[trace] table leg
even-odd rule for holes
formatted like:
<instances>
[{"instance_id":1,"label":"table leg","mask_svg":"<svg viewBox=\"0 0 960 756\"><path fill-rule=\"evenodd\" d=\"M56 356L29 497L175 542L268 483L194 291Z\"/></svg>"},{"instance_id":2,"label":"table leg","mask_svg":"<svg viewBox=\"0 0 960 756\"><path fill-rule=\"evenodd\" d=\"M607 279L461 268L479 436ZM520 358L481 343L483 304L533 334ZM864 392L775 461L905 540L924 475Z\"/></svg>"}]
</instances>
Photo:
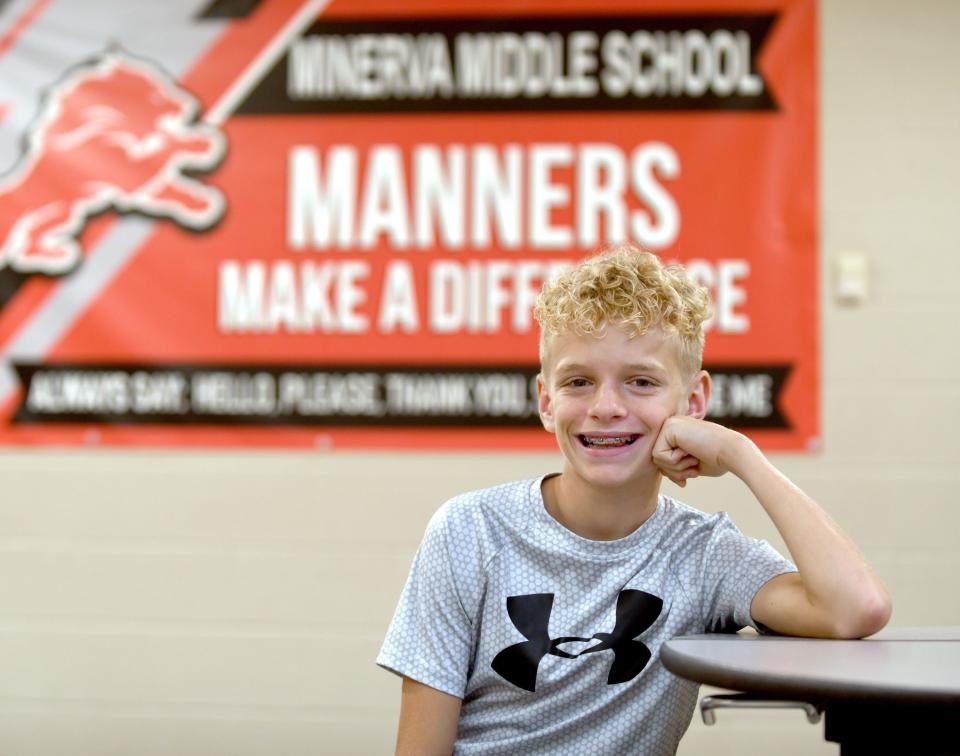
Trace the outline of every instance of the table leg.
<instances>
[{"instance_id":1,"label":"table leg","mask_svg":"<svg viewBox=\"0 0 960 756\"><path fill-rule=\"evenodd\" d=\"M881 754L894 754L906 756L960 756L960 734L954 724L959 713L955 707L932 705L905 705L841 703L825 703L825 740L840 743L840 756L877 756Z\"/></svg>"}]
</instances>

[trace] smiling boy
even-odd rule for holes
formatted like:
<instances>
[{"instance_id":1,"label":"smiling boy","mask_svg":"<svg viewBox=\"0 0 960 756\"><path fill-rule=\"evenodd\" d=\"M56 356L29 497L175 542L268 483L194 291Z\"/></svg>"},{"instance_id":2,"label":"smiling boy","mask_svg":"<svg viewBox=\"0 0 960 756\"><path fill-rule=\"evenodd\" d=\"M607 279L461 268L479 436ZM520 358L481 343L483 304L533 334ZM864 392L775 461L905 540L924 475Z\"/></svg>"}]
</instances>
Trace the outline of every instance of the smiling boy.
<instances>
[{"instance_id":1,"label":"smiling boy","mask_svg":"<svg viewBox=\"0 0 960 756\"><path fill-rule=\"evenodd\" d=\"M650 253L624 248L592 257L545 286L534 311L541 328L540 416L545 428L555 434L565 462L560 473L457 496L440 509L429 524L377 663L403 676L397 754L442 754L673 754L689 722L697 699L697 686L672 675L659 663L659 646L676 635L752 627L786 634L844 638L867 636L883 627L890 614L890 600L879 579L839 528L811 499L781 475L746 436L704 420L710 393L710 377L701 368L703 325L710 313L706 294L677 266L665 267ZM663 475L683 487L691 477L729 474L739 477L779 530L797 567L764 543L742 535L724 514L708 515L660 493Z\"/></svg>"}]
</instances>

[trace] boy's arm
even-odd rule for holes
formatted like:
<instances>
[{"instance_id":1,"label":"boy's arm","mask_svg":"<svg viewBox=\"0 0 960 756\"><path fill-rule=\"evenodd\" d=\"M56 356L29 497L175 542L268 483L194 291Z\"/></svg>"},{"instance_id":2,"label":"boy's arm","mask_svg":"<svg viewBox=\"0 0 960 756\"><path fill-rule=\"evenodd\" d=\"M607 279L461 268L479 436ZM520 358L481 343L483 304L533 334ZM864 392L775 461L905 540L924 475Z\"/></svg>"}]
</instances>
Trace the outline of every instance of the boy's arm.
<instances>
[{"instance_id":1,"label":"boy's arm","mask_svg":"<svg viewBox=\"0 0 960 756\"><path fill-rule=\"evenodd\" d=\"M776 632L814 637L857 638L875 633L887 623L891 610L890 598L882 583L853 544L830 517L812 500L775 468L748 438L725 427L689 416L675 416L664 423L653 451L654 463L672 480L682 486L687 479L701 475L718 476L731 471L748 486L767 513L783 538L800 573L780 575L767 582L755 595L751 607L752 618Z\"/></svg>"},{"instance_id":2,"label":"boy's arm","mask_svg":"<svg viewBox=\"0 0 960 756\"><path fill-rule=\"evenodd\" d=\"M396 752L396 756L450 756L456 738L461 704L461 699L427 686L408 677L403 677L400 714Z\"/></svg>"}]
</instances>

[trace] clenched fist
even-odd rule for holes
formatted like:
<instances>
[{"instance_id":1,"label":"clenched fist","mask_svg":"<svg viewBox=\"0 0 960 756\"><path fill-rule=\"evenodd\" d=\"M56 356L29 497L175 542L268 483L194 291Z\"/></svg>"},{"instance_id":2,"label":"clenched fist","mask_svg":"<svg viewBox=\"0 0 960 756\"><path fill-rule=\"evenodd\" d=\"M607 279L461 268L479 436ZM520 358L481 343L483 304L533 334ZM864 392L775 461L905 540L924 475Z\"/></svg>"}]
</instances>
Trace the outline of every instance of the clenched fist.
<instances>
[{"instance_id":1,"label":"clenched fist","mask_svg":"<svg viewBox=\"0 0 960 756\"><path fill-rule=\"evenodd\" d=\"M745 436L721 425L688 416L672 416L664 422L652 452L653 462L669 479L683 487L687 480L701 475L715 477L735 469L740 459L754 445Z\"/></svg>"}]
</instances>

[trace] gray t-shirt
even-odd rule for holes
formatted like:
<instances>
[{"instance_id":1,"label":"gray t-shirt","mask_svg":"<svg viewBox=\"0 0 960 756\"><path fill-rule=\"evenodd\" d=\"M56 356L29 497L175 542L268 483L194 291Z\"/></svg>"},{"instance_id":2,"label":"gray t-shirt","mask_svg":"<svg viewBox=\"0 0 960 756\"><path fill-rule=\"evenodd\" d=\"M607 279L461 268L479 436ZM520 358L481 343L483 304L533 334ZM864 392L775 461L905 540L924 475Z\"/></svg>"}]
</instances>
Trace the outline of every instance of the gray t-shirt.
<instances>
[{"instance_id":1,"label":"gray t-shirt","mask_svg":"<svg viewBox=\"0 0 960 756\"><path fill-rule=\"evenodd\" d=\"M749 611L753 597L765 581L796 568L765 543L742 535L725 514L708 515L661 494L655 513L635 532L616 541L591 541L568 531L544 509L539 477L465 494L446 502L429 523L377 661L382 667L463 699L454 754L499 754L601 756L608 754L673 755L695 707L699 686L670 674L659 661L659 649L666 640L684 634L733 630L754 624Z\"/></svg>"}]
</instances>

